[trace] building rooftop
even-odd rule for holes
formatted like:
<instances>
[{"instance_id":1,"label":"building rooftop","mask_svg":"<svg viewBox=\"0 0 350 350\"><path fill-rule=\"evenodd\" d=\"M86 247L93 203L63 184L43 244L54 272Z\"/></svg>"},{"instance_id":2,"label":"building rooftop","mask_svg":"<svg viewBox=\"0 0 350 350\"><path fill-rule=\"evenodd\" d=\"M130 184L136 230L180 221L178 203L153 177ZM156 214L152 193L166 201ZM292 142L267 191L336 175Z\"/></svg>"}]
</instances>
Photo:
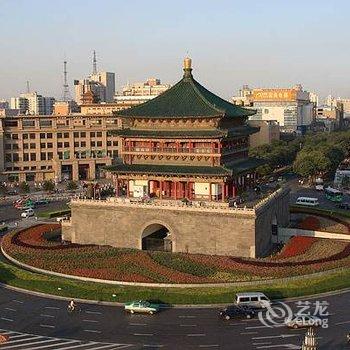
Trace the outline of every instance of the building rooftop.
<instances>
[{"instance_id":1,"label":"building rooftop","mask_svg":"<svg viewBox=\"0 0 350 350\"><path fill-rule=\"evenodd\" d=\"M208 90L195 80L192 75L191 60L187 57L184 62L184 74L182 79L175 85L162 94L151 100L139 105L116 113L116 115L124 117L168 118L188 118L224 116L229 117L247 117L257 113L253 110L249 110L233 104L221 98Z\"/></svg>"}]
</instances>

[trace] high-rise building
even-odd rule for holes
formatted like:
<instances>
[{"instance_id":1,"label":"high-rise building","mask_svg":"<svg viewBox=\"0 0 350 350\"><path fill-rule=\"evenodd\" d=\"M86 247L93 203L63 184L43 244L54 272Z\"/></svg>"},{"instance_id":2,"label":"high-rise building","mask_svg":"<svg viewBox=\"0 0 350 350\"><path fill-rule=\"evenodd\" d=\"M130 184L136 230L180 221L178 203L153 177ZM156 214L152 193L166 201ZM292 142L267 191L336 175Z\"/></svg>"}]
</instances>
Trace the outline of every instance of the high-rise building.
<instances>
[{"instance_id":1,"label":"high-rise building","mask_svg":"<svg viewBox=\"0 0 350 350\"><path fill-rule=\"evenodd\" d=\"M40 95L36 92L32 92L28 93L23 93L18 97L14 97L10 99L10 109L18 109L20 112L20 114L39 115L45 115L52 114L54 104L55 100L53 97L45 97Z\"/></svg>"},{"instance_id":2,"label":"high-rise building","mask_svg":"<svg viewBox=\"0 0 350 350\"><path fill-rule=\"evenodd\" d=\"M168 90L172 86L169 84L162 84L160 79L154 78L150 78L145 82L140 82L132 84L128 84L123 87L121 92L118 92L115 96L115 100L118 105L136 105L150 100Z\"/></svg>"},{"instance_id":3,"label":"high-rise building","mask_svg":"<svg viewBox=\"0 0 350 350\"><path fill-rule=\"evenodd\" d=\"M9 102L6 100L0 100L0 109L8 109L9 107Z\"/></svg>"},{"instance_id":4,"label":"high-rise building","mask_svg":"<svg viewBox=\"0 0 350 350\"><path fill-rule=\"evenodd\" d=\"M249 89L246 85L240 91L240 96L236 96L232 98L233 102L256 110L258 112L253 116L249 118L252 120L273 120L279 122L281 132L294 132L299 131L304 132L312 123L314 119L314 103L311 102L309 92L303 90L301 85L297 85L291 88L259 88Z\"/></svg>"}]
</instances>

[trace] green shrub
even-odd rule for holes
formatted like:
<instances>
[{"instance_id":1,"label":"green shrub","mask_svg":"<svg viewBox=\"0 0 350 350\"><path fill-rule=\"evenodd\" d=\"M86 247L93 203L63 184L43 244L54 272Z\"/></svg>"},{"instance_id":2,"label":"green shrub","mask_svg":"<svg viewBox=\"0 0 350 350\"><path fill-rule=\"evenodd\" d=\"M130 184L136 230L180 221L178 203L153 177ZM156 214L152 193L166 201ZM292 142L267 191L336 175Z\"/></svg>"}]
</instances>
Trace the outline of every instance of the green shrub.
<instances>
[{"instance_id":1,"label":"green shrub","mask_svg":"<svg viewBox=\"0 0 350 350\"><path fill-rule=\"evenodd\" d=\"M51 211L41 212L37 215L40 217L45 218L52 218L67 215L71 213L71 210L69 209L66 209L57 211Z\"/></svg>"},{"instance_id":2,"label":"green shrub","mask_svg":"<svg viewBox=\"0 0 350 350\"><path fill-rule=\"evenodd\" d=\"M8 230L8 226L4 226L0 227L0 233L6 232Z\"/></svg>"}]
</instances>

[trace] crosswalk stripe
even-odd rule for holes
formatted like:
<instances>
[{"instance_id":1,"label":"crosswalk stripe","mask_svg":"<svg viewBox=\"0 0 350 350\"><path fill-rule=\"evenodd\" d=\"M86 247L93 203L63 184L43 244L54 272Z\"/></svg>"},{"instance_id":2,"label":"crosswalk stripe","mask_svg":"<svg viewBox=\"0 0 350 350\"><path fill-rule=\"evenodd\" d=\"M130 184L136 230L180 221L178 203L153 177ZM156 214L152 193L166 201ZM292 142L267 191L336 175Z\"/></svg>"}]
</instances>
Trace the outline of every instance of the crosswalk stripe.
<instances>
[{"instance_id":1,"label":"crosswalk stripe","mask_svg":"<svg viewBox=\"0 0 350 350\"><path fill-rule=\"evenodd\" d=\"M55 347L55 349L60 349L56 347L58 346L71 344L76 343L78 342L75 340L71 340L73 341L68 341L63 344L55 343L56 344L43 345L45 346L41 345L40 345L37 347L31 347L30 350L34 350L41 349L39 350L46 348ZM57 342L59 340L54 339L52 340Z\"/></svg>"},{"instance_id":2,"label":"crosswalk stripe","mask_svg":"<svg viewBox=\"0 0 350 350\"><path fill-rule=\"evenodd\" d=\"M21 338L23 339L18 339L12 340L13 337L10 337L10 340L5 344L11 344L11 345L15 343L24 342L22 341L26 341L30 340L29 341L37 339L42 338L41 336L30 336L29 338L27 337ZM5 348L7 347L2 347ZM19 346L21 346L20 344Z\"/></svg>"}]
</instances>

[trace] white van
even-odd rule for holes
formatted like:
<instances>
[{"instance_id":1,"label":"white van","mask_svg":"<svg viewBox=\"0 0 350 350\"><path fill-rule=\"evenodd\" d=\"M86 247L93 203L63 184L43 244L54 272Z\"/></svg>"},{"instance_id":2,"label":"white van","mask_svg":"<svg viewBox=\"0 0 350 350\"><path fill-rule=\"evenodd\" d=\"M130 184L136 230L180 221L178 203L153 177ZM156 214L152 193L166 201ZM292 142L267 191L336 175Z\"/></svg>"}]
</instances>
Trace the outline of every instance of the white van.
<instances>
[{"instance_id":1,"label":"white van","mask_svg":"<svg viewBox=\"0 0 350 350\"><path fill-rule=\"evenodd\" d=\"M21 217L23 218L27 218L33 216L34 216L34 210L30 208L31 209L26 209L25 211L21 213Z\"/></svg>"},{"instance_id":2,"label":"white van","mask_svg":"<svg viewBox=\"0 0 350 350\"><path fill-rule=\"evenodd\" d=\"M235 301L234 301L236 305L244 306L248 306L254 308L265 308L270 306L271 302L268 297L264 294L260 292L247 292L245 293L237 293L235 297Z\"/></svg>"},{"instance_id":3,"label":"white van","mask_svg":"<svg viewBox=\"0 0 350 350\"><path fill-rule=\"evenodd\" d=\"M311 206L318 206L319 204L318 198L306 197L298 197L296 201L297 206L298 205Z\"/></svg>"}]
</instances>

